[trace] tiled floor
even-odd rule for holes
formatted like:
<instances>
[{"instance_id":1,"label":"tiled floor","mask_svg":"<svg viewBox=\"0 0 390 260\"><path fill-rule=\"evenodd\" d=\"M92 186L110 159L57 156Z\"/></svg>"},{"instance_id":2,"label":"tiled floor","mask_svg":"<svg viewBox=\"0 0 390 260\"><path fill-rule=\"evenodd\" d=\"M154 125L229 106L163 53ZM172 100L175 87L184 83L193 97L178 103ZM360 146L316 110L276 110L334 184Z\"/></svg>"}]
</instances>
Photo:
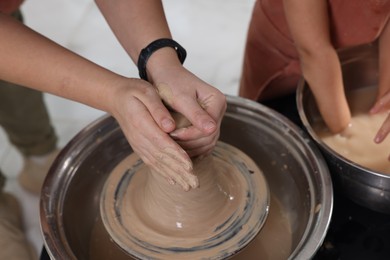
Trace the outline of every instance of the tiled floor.
<instances>
[{"instance_id":1,"label":"tiled floor","mask_svg":"<svg viewBox=\"0 0 390 260\"><path fill-rule=\"evenodd\" d=\"M202 79L218 88L226 94L235 96L237 92L247 27L249 21L254 0L195 0L163 0L173 37L186 48L188 55L185 66ZM51 39L81 55L103 66L120 74L131 77L138 77L136 68L118 43L92 0L27 0L23 6L26 24ZM16 181L16 177L22 166L22 158L18 153L8 142L4 132L0 129L0 164L8 179L6 189L19 197L23 206L28 237L40 253L42 243L39 220L39 198L32 196L23 190ZM88 124L103 114L103 112L73 102L46 94L46 101L54 125L59 137L59 145L63 146L79 131Z\"/></svg>"}]
</instances>

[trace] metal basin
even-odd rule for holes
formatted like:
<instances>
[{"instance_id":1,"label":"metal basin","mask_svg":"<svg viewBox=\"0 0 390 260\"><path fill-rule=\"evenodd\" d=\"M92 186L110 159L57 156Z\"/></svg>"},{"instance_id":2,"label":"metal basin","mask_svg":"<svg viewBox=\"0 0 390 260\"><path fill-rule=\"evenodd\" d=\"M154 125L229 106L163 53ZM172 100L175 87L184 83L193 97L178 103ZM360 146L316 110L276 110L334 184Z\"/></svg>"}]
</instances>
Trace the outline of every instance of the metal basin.
<instances>
[{"instance_id":1,"label":"metal basin","mask_svg":"<svg viewBox=\"0 0 390 260\"><path fill-rule=\"evenodd\" d=\"M326 164L316 146L305 133L279 114L255 102L240 98L228 96L228 108L222 123L220 140L239 148L252 158L263 171L268 183L271 195L270 212L264 227L255 239L245 248L232 257L232 259L272 259L310 259L320 246L326 234L332 212L333 198L332 184ZM105 116L92 123L71 140L56 159L49 172L43 187L40 207L42 231L46 248L52 259L133 259L118 248L111 240L101 222L99 204L102 188L111 170L132 151L115 120L111 117Z\"/></svg>"},{"instance_id":2,"label":"metal basin","mask_svg":"<svg viewBox=\"0 0 390 260\"><path fill-rule=\"evenodd\" d=\"M335 184L335 189L343 193L353 201L367 208L384 213L390 213L390 175L376 172L361 166L345 158L333 150L320 140L311 127L315 120L319 120L320 116L312 94L309 88L303 80L299 84L297 92L297 104L300 117L307 131L317 144L323 153ZM343 79L346 91L354 89L372 86L376 86L378 82L378 49L376 44L370 44L340 51L339 55L342 63Z\"/></svg>"}]
</instances>

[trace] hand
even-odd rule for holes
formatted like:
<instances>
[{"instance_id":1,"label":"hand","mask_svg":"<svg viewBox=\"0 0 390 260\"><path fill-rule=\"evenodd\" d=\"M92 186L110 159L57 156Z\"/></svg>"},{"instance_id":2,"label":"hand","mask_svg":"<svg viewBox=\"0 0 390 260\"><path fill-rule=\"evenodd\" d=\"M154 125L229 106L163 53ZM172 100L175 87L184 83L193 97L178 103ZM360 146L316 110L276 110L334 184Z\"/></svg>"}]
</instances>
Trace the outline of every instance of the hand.
<instances>
[{"instance_id":1,"label":"hand","mask_svg":"<svg viewBox=\"0 0 390 260\"><path fill-rule=\"evenodd\" d=\"M111 103L110 111L118 122L123 132L133 149L151 169L161 174L172 184L176 183L182 186L184 190L198 187L198 178L193 174L192 164L191 160L187 154L167 133L172 132L175 128L175 124L169 112L164 105L154 87L145 81L136 79L126 79L116 90Z\"/></svg>"},{"instance_id":2,"label":"hand","mask_svg":"<svg viewBox=\"0 0 390 260\"><path fill-rule=\"evenodd\" d=\"M378 100L377 101L371 109L370 112L371 114L375 114L386 111L390 109L390 92L388 92ZM390 113L389 115L383 123L379 130L378 131L374 139L375 143L380 143L386 138L390 131Z\"/></svg>"},{"instance_id":3,"label":"hand","mask_svg":"<svg viewBox=\"0 0 390 260\"><path fill-rule=\"evenodd\" d=\"M390 77L389 73L390 67L390 51L388 47L390 40L390 22L388 22L385 27L379 39L379 79L378 94L377 101L371 109L370 112L372 114L383 112L390 109ZM375 143L381 143L386 137L390 131L390 114L384 122L378 131L374 139Z\"/></svg>"},{"instance_id":4,"label":"hand","mask_svg":"<svg viewBox=\"0 0 390 260\"><path fill-rule=\"evenodd\" d=\"M220 126L226 107L226 97L217 89L202 81L179 64L179 66L164 67L162 75L152 79L163 101L174 110L180 113L191 122L191 126L183 128L170 132L170 136L192 157L210 153L213 149L219 137L220 131Z\"/></svg>"}]
</instances>

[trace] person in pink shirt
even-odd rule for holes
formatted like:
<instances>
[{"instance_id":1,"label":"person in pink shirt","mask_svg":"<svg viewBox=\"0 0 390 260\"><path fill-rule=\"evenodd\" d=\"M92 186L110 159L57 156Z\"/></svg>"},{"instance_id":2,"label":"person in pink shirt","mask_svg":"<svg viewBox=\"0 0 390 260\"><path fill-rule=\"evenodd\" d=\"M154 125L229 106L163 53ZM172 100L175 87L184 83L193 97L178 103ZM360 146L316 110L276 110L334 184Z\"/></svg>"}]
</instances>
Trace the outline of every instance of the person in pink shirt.
<instances>
[{"instance_id":1,"label":"person in pink shirt","mask_svg":"<svg viewBox=\"0 0 390 260\"><path fill-rule=\"evenodd\" d=\"M348 126L351 117L344 91L340 61L336 50L367 44L379 44L380 65L378 100L385 96L390 87L390 0L384 0L280 0L256 0L248 33L239 94L244 97L266 103L274 99L294 93L299 79L303 76L312 90L321 114L330 130L335 133L341 132ZM378 104L374 106L373 113L379 111ZM379 133L378 141L384 135ZM390 129L390 122L385 130Z\"/></svg>"}]
</instances>

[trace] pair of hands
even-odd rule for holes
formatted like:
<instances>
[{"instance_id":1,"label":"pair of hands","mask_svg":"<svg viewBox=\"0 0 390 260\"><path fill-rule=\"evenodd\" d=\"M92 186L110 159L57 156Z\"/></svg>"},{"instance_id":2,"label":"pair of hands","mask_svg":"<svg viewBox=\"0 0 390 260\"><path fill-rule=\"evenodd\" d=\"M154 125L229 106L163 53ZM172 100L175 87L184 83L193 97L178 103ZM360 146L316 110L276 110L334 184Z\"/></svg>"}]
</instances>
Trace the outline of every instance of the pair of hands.
<instances>
[{"instance_id":1,"label":"pair of hands","mask_svg":"<svg viewBox=\"0 0 390 260\"><path fill-rule=\"evenodd\" d=\"M328 96L312 86L312 91L317 94L316 100L321 112L323 118L331 131L335 133L341 132L349 126L345 124L350 121L350 113L344 92L340 92L332 97L332 95ZM382 69L380 69L377 99L369 112L371 114L383 113L390 110L390 81L382 64ZM379 143L383 142L390 132L390 113L386 119L378 130L374 138L374 142ZM383 54L379 51L381 61L387 58ZM390 56L386 59L390 59Z\"/></svg>"},{"instance_id":2,"label":"pair of hands","mask_svg":"<svg viewBox=\"0 0 390 260\"><path fill-rule=\"evenodd\" d=\"M390 77L389 73L390 69L390 50L388 47L390 43L390 21L388 21L383 30L379 38L378 44L379 44L378 60L379 64L378 83L377 99L372 107L369 112L370 114L374 114L386 112L390 110ZM379 143L383 142L390 132L390 113L381 126L378 130L374 138L374 142ZM324 112L325 117L331 117L329 113ZM345 96L344 98L342 93L339 97L340 97L346 102ZM341 121L337 127L342 127L343 125ZM328 109L333 107L328 106ZM336 115L339 110L336 110ZM331 112L331 109L327 110ZM390 161L390 155L389 158Z\"/></svg>"},{"instance_id":3,"label":"pair of hands","mask_svg":"<svg viewBox=\"0 0 390 260\"><path fill-rule=\"evenodd\" d=\"M349 125L351 115L344 92L332 92L328 95L315 87L311 87L313 93L317 93L316 101L322 116L328 127L333 133L343 132ZM386 77L388 76L382 70L379 74L379 80L377 97L376 101L368 113L373 114L382 113L390 110L390 82ZM378 130L376 135L374 138L374 142L379 143L383 142L390 132L390 113L386 119ZM344 89L341 83L342 88L338 89ZM341 65L337 66L341 68ZM341 79L341 72L340 74L339 73Z\"/></svg>"},{"instance_id":4,"label":"pair of hands","mask_svg":"<svg viewBox=\"0 0 390 260\"><path fill-rule=\"evenodd\" d=\"M217 89L202 81L180 65L164 71L164 77L158 81L154 80L154 86L145 81L136 79L129 79L123 87L119 88L115 96L114 107L110 112L116 118L132 148L151 169L161 174L172 184L179 184L185 191L199 186L197 178L193 173L191 157L211 153L219 137L221 120L226 109L226 97ZM193 124L188 127L177 129L175 122L162 100L173 109L186 117Z\"/></svg>"},{"instance_id":5,"label":"pair of hands","mask_svg":"<svg viewBox=\"0 0 390 260\"><path fill-rule=\"evenodd\" d=\"M327 1L295 0L283 0L287 22L296 47L299 54L301 66L303 74L313 93L320 112L324 120L331 132L336 133L342 132L349 125L351 118L350 110L345 96L340 62L336 51L332 43L330 27L330 20ZM370 111L372 114L381 112L390 109L390 50L389 46L390 42L390 21L387 21L379 37L379 79L378 96L377 101ZM390 117L388 117L379 130L373 141L379 143L383 141L390 131Z\"/></svg>"},{"instance_id":6,"label":"pair of hands","mask_svg":"<svg viewBox=\"0 0 390 260\"><path fill-rule=\"evenodd\" d=\"M198 186L197 177L192 174L192 164L191 157L209 153L218 141L220 124L226 108L226 98L221 92L202 81L185 69L180 63L176 51L171 48L162 48L152 54L148 60L146 68L148 79L153 84L140 80L134 80L116 94L110 103L113 104L108 109L117 120L133 149L151 169L160 173L171 183L177 183L187 190ZM141 51L141 50L154 40L164 38L172 38L166 19L162 1L150 0L137 1L125 0L118 0L113 4L103 0L95 0L98 6L119 41L136 65ZM172 118L161 100L162 98L165 104L183 115L191 122L192 126L177 130ZM135 88L130 86L135 83Z\"/></svg>"}]
</instances>

